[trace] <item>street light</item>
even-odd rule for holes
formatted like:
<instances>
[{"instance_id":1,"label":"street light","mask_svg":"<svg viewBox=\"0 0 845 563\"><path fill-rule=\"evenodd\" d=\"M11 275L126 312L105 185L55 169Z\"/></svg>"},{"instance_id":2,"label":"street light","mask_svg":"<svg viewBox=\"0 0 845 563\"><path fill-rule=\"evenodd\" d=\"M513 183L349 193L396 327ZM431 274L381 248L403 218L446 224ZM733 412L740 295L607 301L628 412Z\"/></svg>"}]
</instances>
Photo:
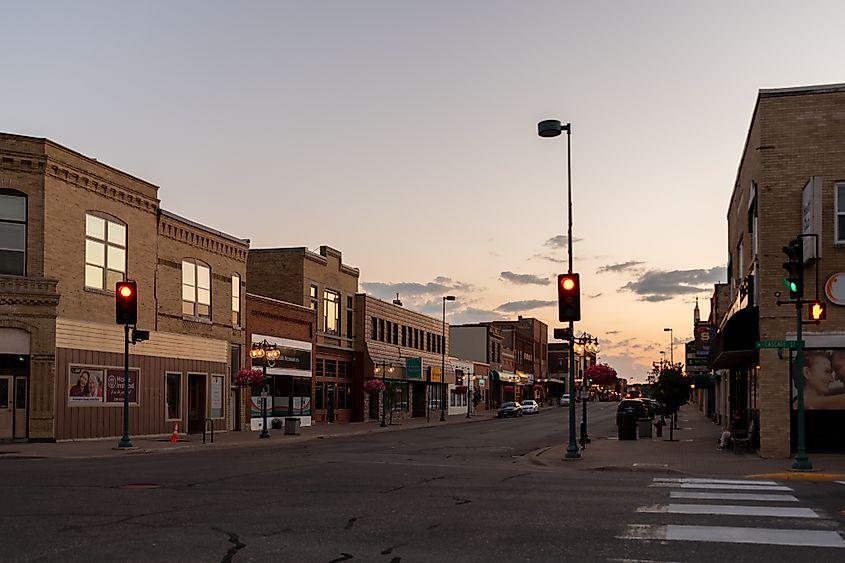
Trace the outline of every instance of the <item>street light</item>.
<instances>
[{"instance_id":1,"label":"street light","mask_svg":"<svg viewBox=\"0 0 845 563\"><path fill-rule=\"evenodd\" d=\"M441 414L440 421L446 421L445 412L446 394L445 367L446 342L445 333L445 305L446 301L455 301L456 297L452 295L442 296L443 313L442 320L442 334L441 349L442 353L441 376Z\"/></svg>"},{"instance_id":2,"label":"street light","mask_svg":"<svg viewBox=\"0 0 845 563\"><path fill-rule=\"evenodd\" d=\"M590 440L587 431L587 401L590 395L590 388L586 374L587 364L587 359L589 355L595 356L600 349L598 338L587 333L583 333L578 339L574 346L575 352L582 357L582 369L581 374L582 386L582 390L586 389L586 395L581 398L582 404L581 445L583 449Z\"/></svg>"},{"instance_id":3,"label":"street light","mask_svg":"<svg viewBox=\"0 0 845 563\"><path fill-rule=\"evenodd\" d=\"M474 390L473 383L473 378L471 374L467 376L468 380L466 387L466 392L465 396L467 401L467 409L466 418L471 418L470 407L471 409L471 399L472 397L470 393Z\"/></svg>"},{"instance_id":4,"label":"street light","mask_svg":"<svg viewBox=\"0 0 845 563\"><path fill-rule=\"evenodd\" d=\"M538 123L538 134L542 137L557 137L565 130L567 134L567 180L568 222L568 273L573 273L572 206L571 168L571 123L563 124L558 120L545 120ZM565 459L580 459L581 457L575 437L575 408L574 401L570 400L569 411L569 442L565 455ZM575 383L574 352L574 321L569 321L569 389L574 391Z\"/></svg>"},{"instance_id":5,"label":"street light","mask_svg":"<svg viewBox=\"0 0 845 563\"><path fill-rule=\"evenodd\" d=\"M663 328L664 332L670 332L670 362L673 367L674 365L674 342L673 329L671 328Z\"/></svg>"},{"instance_id":6,"label":"street light","mask_svg":"<svg viewBox=\"0 0 845 563\"><path fill-rule=\"evenodd\" d=\"M267 371L268 366L272 367L281 354L276 345L268 343L265 338L261 343L253 343L250 352L250 357L254 360L261 359L262 370L264 382L264 387L261 393L263 426L259 438L269 438L270 436L267 427L267 402L268 394Z\"/></svg>"},{"instance_id":7,"label":"street light","mask_svg":"<svg viewBox=\"0 0 845 563\"><path fill-rule=\"evenodd\" d=\"M380 369L377 365L374 371L376 376L381 370L383 385L381 403L382 401L382 413L380 427L387 427L385 416L387 408L386 394L387 388L385 380L387 370L392 374L395 368L391 365L388 369L386 362L382 361Z\"/></svg>"}]
</instances>

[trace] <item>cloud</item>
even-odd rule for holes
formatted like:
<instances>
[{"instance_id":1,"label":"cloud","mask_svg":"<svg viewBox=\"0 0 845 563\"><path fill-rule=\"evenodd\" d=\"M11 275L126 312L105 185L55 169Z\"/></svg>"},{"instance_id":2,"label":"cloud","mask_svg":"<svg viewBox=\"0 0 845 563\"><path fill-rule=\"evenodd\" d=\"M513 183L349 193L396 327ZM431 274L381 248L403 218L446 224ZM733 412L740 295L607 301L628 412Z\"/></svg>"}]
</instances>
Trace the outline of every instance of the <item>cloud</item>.
<instances>
[{"instance_id":1,"label":"cloud","mask_svg":"<svg viewBox=\"0 0 845 563\"><path fill-rule=\"evenodd\" d=\"M563 264L567 262L567 259L564 257L559 257L552 255L536 254L531 257L531 259L540 259L544 260L558 264Z\"/></svg>"},{"instance_id":2,"label":"cloud","mask_svg":"<svg viewBox=\"0 0 845 563\"><path fill-rule=\"evenodd\" d=\"M384 300L393 300L398 292L401 299L412 299L436 295L445 295L451 292L468 292L474 289L472 285L460 282L456 282L449 278L440 276L436 278L431 282L424 283L412 282L361 282L361 288L367 293Z\"/></svg>"},{"instance_id":3,"label":"cloud","mask_svg":"<svg viewBox=\"0 0 845 563\"><path fill-rule=\"evenodd\" d=\"M598 294L591 295L587 295L588 298L593 299L600 297L604 294L602 293L596 293Z\"/></svg>"},{"instance_id":4,"label":"cloud","mask_svg":"<svg viewBox=\"0 0 845 563\"><path fill-rule=\"evenodd\" d=\"M495 311L471 307L467 307L456 311L448 313L447 321L450 325L467 324L473 324L498 320L507 320L502 314Z\"/></svg>"},{"instance_id":5,"label":"cloud","mask_svg":"<svg viewBox=\"0 0 845 563\"><path fill-rule=\"evenodd\" d=\"M613 264L607 265L599 267L596 273L598 274L610 272L621 272L629 270L635 270L637 266L644 264L644 262L638 261L628 261L623 263Z\"/></svg>"},{"instance_id":6,"label":"cloud","mask_svg":"<svg viewBox=\"0 0 845 563\"><path fill-rule=\"evenodd\" d=\"M607 331L606 334L611 335L621 334L619 333L622 331L616 330L610 330L612 331Z\"/></svg>"},{"instance_id":7,"label":"cloud","mask_svg":"<svg viewBox=\"0 0 845 563\"><path fill-rule=\"evenodd\" d=\"M544 244L544 246L557 249L568 248L568 239L566 234L560 234L562 235L557 235L547 240ZM573 243L580 242L582 239L575 237L573 239Z\"/></svg>"},{"instance_id":8,"label":"cloud","mask_svg":"<svg viewBox=\"0 0 845 563\"><path fill-rule=\"evenodd\" d=\"M505 271L500 274L501 279L519 285L541 285L545 286L550 284L551 282L549 278L537 276L532 274L516 274L510 271Z\"/></svg>"},{"instance_id":9,"label":"cloud","mask_svg":"<svg viewBox=\"0 0 845 563\"><path fill-rule=\"evenodd\" d=\"M712 285L717 282L724 281L726 276L726 268L722 266L706 269L680 270L666 271L654 270L645 272L637 279L628 283L620 288L620 291L630 291L639 296L639 300L649 302L658 302L670 300L680 296L708 292L712 292Z\"/></svg>"},{"instance_id":10,"label":"cloud","mask_svg":"<svg viewBox=\"0 0 845 563\"><path fill-rule=\"evenodd\" d=\"M517 301L505 303L497 307L495 311L500 311L506 313L513 313L537 309L554 305L557 301L533 300L525 300L521 301Z\"/></svg>"}]
</instances>

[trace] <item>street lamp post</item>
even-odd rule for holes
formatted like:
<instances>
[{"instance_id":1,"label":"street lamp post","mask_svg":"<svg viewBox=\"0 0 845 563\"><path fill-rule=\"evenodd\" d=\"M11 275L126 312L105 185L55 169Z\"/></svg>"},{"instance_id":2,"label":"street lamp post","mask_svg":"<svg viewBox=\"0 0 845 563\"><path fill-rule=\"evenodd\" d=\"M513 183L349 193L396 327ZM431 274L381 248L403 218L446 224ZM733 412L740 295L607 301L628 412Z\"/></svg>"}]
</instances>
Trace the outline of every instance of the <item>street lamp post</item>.
<instances>
[{"instance_id":1,"label":"street lamp post","mask_svg":"<svg viewBox=\"0 0 845 563\"><path fill-rule=\"evenodd\" d=\"M664 332L670 332L670 362L674 367L674 342L673 329L671 328L663 328Z\"/></svg>"},{"instance_id":2,"label":"street lamp post","mask_svg":"<svg viewBox=\"0 0 845 563\"><path fill-rule=\"evenodd\" d=\"M584 448L586 444L591 442L587 432L587 404L590 393L590 388L586 374L587 364L587 359L590 354L595 355L599 350L598 338L594 337L587 333L582 333L575 346L576 351L582 358L582 369L581 373L582 387L582 391L586 389L586 394L581 398L582 406L581 441L581 447Z\"/></svg>"},{"instance_id":3,"label":"street lamp post","mask_svg":"<svg viewBox=\"0 0 845 563\"><path fill-rule=\"evenodd\" d=\"M567 134L567 180L568 224L568 273L572 273L573 269L572 210L571 161L571 123L562 124L559 120L545 120L538 123L538 134L542 137L557 137L565 130ZM582 459L576 442L575 427L576 421L574 400L570 400L569 411L569 443L566 450L565 459L569 460ZM574 321L569 321L569 387L572 393L575 386L574 350Z\"/></svg>"},{"instance_id":4,"label":"street lamp post","mask_svg":"<svg viewBox=\"0 0 845 563\"><path fill-rule=\"evenodd\" d=\"M387 387L385 379L388 368L386 362L382 360L381 364L381 368L377 367L375 369L376 374L381 370L383 387L381 400L382 404L382 413L380 427L387 427L386 421L387 401L386 399L387 395ZM388 370L392 373L394 370L393 366L391 365Z\"/></svg>"},{"instance_id":5,"label":"street lamp post","mask_svg":"<svg viewBox=\"0 0 845 563\"><path fill-rule=\"evenodd\" d=\"M263 439L271 437L267 427L267 401L268 397L267 366L272 367L281 354L276 345L268 343L266 339L259 343L253 343L250 351L250 355L253 360L261 359L262 371L264 382L264 386L261 397L263 425L259 438Z\"/></svg>"},{"instance_id":6,"label":"street lamp post","mask_svg":"<svg viewBox=\"0 0 845 563\"><path fill-rule=\"evenodd\" d=\"M452 295L442 296L443 315L442 316L442 333L441 350L442 354L441 375L441 414L440 421L445 421L446 419L445 413L446 395L445 366L446 343L445 332L445 305L446 301L455 301L456 297Z\"/></svg>"},{"instance_id":7,"label":"street lamp post","mask_svg":"<svg viewBox=\"0 0 845 563\"><path fill-rule=\"evenodd\" d=\"M468 383L466 387L466 394L465 394L467 402L467 409L466 418L471 418L470 407L471 409L471 403L472 397L470 393L473 389L473 380L472 376L468 376Z\"/></svg>"}]
</instances>

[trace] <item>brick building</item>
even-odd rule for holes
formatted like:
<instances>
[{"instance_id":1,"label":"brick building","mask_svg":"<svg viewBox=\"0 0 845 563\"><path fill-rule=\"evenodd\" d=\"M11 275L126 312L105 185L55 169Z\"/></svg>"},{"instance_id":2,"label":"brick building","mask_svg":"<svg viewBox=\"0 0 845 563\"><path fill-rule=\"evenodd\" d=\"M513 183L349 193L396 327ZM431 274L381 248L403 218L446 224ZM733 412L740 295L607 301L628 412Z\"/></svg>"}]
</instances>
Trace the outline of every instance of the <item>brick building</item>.
<instances>
[{"instance_id":1,"label":"brick building","mask_svg":"<svg viewBox=\"0 0 845 563\"><path fill-rule=\"evenodd\" d=\"M356 327L355 295L358 290L359 269L343 264L341 252L327 246L321 246L318 254L303 247L261 249L250 249L247 263L249 292L258 295L307 307L315 311L316 323L313 411L312 415L314 422L329 422L329 414L333 414L333 422L345 422L356 420L353 407L356 366L355 347Z\"/></svg>"},{"instance_id":2,"label":"brick building","mask_svg":"<svg viewBox=\"0 0 845 563\"><path fill-rule=\"evenodd\" d=\"M0 133L0 367L0 429L0 439L57 440L119 436L123 430L124 328L115 324L115 282L127 279L137 280L139 300L137 328L151 331L149 340L130 347L130 435L169 434L177 423L182 430L201 431L205 419L211 419L219 429L229 427L232 396L230 382L232 358L240 357L244 333L240 326L240 295L246 270L248 241L225 234L159 209L158 187L45 139Z\"/></svg>"},{"instance_id":3,"label":"brick building","mask_svg":"<svg viewBox=\"0 0 845 563\"><path fill-rule=\"evenodd\" d=\"M356 334L362 335L357 341L361 379L356 388L357 395L355 420L378 420L385 414L381 394L363 394L363 381L370 378L385 379L389 390L384 394L388 415L394 419L438 416L445 411L449 396L455 385L455 370L449 355L449 325L443 321L405 308L397 302L389 303L365 294L357 294L356 298L357 326Z\"/></svg>"},{"instance_id":4,"label":"brick building","mask_svg":"<svg viewBox=\"0 0 845 563\"><path fill-rule=\"evenodd\" d=\"M271 427L273 421L291 417L300 419L302 426L310 426L313 420L314 374L316 341L316 313L312 308L246 293L246 322L247 340L252 346L273 345L280 351L280 357L270 363L260 359L248 359L250 368L266 370L268 395L266 408ZM240 421L240 427L247 430L263 429L264 417L261 400L261 388L244 388L238 390L236 419Z\"/></svg>"},{"instance_id":5,"label":"brick building","mask_svg":"<svg viewBox=\"0 0 845 563\"><path fill-rule=\"evenodd\" d=\"M777 300L788 300L789 293L784 286L783 246L799 235L818 235L820 252L816 257L813 237L805 237L805 297L812 299L817 295L829 308L827 319L817 325L804 325L806 398L806 436L809 450L842 446L845 442L845 368L832 371L831 364L839 365L840 350L845 349L845 273L845 199L845 84L759 90L728 210L728 284L731 298L710 353L709 368L716 369L726 388L731 413L754 423L759 431L754 439L762 457L787 457L796 446L794 384L795 359L788 349L756 349L757 340L795 340L797 331L796 308L793 304L778 306ZM818 365L822 375L817 375L813 366Z\"/></svg>"}]
</instances>

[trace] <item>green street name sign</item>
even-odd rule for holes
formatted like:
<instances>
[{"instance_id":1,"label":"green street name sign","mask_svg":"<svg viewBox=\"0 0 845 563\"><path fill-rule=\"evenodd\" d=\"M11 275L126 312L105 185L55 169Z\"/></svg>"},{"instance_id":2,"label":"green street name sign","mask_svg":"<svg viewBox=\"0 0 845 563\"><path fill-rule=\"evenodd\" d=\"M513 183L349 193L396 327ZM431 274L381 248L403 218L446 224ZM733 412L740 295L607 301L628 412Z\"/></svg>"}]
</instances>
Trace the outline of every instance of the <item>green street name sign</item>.
<instances>
[{"instance_id":1,"label":"green street name sign","mask_svg":"<svg viewBox=\"0 0 845 563\"><path fill-rule=\"evenodd\" d=\"M756 341L756 349L775 348L789 348L798 349L798 341L776 340L764 340L762 341Z\"/></svg>"}]
</instances>

